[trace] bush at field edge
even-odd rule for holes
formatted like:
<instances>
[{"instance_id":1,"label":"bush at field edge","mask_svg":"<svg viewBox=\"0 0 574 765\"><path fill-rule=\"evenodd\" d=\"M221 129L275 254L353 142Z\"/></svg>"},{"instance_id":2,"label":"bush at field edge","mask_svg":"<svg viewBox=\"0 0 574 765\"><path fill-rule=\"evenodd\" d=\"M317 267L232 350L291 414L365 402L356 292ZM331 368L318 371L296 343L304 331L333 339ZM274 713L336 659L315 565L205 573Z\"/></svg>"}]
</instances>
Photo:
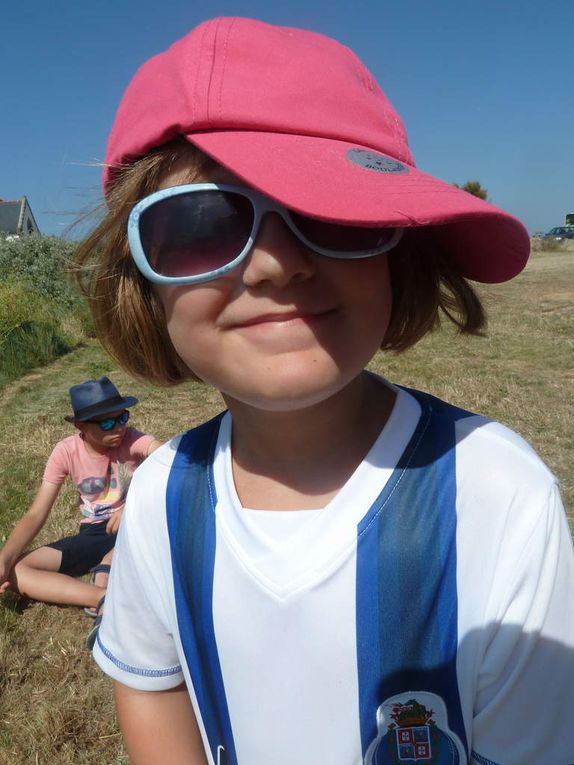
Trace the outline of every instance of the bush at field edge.
<instances>
[{"instance_id":1,"label":"bush at field edge","mask_svg":"<svg viewBox=\"0 0 574 765\"><path fill-rule=\"evenodd\" d=\"M23 239L7 238L0 234L0 386L23 375L31 368L48 363L79 344L85 337L94 335L88 306L74 288L69 275L69 269L75 244L62 239L35 235Z\"/></svg>"}]
</instances>

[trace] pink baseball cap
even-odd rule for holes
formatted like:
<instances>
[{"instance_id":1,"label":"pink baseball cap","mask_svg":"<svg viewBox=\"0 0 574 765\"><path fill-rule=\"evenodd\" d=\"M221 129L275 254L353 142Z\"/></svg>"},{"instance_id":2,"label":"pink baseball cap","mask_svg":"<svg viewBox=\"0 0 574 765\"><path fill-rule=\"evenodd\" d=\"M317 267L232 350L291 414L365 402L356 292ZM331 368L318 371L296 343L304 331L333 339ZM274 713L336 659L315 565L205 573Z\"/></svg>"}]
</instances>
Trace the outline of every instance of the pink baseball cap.
<instances>
[{"instance_id":1,"label":"pink baseball cap","mask_svg":"<svg viewBox=\"0 0 574 765\"><path fill-rule=\"evenodd\" d=\"M461 275L482 282L503 282L523 270L530 251L530 238L524 226L515 218L487 202L416 169L402 121L365 66L351 50L332 39L313 32L277 26L245 18L218 18L204 22L163 52L141 65L125 92L108 141L104 174L104 191L112 186L115 170L180 135L251 186L294 211L320 219L363 226L433 227L427 229Z\"/></svg>"}]
</instances>

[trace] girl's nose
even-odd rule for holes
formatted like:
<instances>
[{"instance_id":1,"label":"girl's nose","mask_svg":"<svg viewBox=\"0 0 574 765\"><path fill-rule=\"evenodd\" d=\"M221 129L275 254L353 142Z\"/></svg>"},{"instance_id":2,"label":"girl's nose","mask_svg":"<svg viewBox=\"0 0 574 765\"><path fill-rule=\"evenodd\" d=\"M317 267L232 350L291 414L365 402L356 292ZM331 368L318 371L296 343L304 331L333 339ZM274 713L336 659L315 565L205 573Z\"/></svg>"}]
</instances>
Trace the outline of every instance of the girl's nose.
<instances>
[{"instance_id":1,"label":"girl's nose","mask_svg":"<svg viewBox=\"0 0 574 765\"><path fill-rule=\"evenodd\" d=\"M246 259L243 274L243 281L245 285L252 287L262 283L268 282L278 286L285 286L292 282L302 281L311 277L315 272L314 255L298 240L278 214L274 213L267 213L262 220L253 248Z\"/></svg>"}]
</instances>

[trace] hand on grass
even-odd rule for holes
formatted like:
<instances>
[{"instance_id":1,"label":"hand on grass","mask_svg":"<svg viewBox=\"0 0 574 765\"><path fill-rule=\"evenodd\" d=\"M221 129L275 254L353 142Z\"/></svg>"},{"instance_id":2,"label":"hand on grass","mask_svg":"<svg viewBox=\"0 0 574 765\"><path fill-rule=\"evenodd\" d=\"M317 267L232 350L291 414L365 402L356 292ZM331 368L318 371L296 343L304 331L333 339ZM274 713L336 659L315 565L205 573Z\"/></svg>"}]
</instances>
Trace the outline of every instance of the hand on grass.
<instances>
[{"instance_id":1,"label":"hand on grass","mask_svg":"<svg viewBox=\"0 0 574 765\"><path fill-rule=\"evenodd\" d=\"M106 530L106 534L113 534L117 532L119 527L123 510L116 510L110 517L107 523Z\"/></svg>"},{"instance_id":2,"label":"hand on grass","mask_svg":"<svg viewBox=\"0 0 574 765\"><path fill-rule=\"evenodd\" d=\"M6 592L10 587L10 583L8 578L12 566L3 560L2 556L0 554L0 594Z\"/></svg>"}]
</instances>

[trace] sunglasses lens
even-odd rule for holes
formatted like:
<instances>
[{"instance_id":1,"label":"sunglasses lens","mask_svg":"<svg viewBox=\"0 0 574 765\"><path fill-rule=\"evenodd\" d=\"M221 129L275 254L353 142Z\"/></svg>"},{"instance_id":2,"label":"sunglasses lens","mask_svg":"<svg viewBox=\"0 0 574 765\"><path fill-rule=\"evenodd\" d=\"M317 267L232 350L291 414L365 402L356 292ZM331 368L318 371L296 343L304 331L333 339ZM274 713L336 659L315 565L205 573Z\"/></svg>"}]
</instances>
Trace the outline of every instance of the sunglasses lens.
<instances>
[{"instance_id":1,"label":"sunglasses lens","mask_svg":"<svg viewBox=\"0 0 574 765\"><path fill-rule=\"evenodd\" d=\"M227 191L205 190L181 194L161 200L144 211L140 218L140 236L143 250L152 269L158 274L171 277L194 276L205 274L225 266L234 260L246 245L252 230L254 214L251 202L243 195Z\"/></svg>"},{"instance_id":2,"label":"sunglasses lens","mask_svg":"<svg viewBox=\"0 0 574 765\"><path fill-rule=\"evenodd\" d=\"M121 414L116 417L112 417L101 420L95 421L103 431L107 432L112 430L117 424L123 426L128 422L129 418L129 411L127 410Z\"/></svg>"},{"instance_id":3,"label":"sunglasses lens","mask_svg":"<svg viewBox=\"0 0 574 765\"><path fill-rule=\"evenodd\" d=\"M291 218L296 227L309 242L323 249L347 254L351 257L353 252L359 253L384 251L395 235L396 228L365 228L326 222L310 218L291 212Z\"/></svg>"}]
</instances>

